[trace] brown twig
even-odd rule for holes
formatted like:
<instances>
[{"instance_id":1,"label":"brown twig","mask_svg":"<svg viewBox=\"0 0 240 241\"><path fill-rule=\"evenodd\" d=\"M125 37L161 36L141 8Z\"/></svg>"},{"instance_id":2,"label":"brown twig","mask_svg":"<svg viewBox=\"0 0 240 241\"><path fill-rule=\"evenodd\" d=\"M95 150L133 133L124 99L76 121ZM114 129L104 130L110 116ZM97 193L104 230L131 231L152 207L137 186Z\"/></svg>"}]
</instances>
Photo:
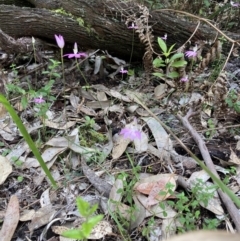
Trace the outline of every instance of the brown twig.
<instances>
[{"instance_id":1,"label":"brown twig","mask_svg":"<svg viewBox=\"0 0 240 241\"><path fill-rule=\"evenodd\" d=\"M201 137L197 132L192 126L189 121L190 117L196 114L195 112L194 112L190 109L185 117L178 115L178 117L182 122L183 126L188 130L198 146L206 165L215 176L219 179L220 179L218 174L213 163L205 143ZM235 225L237 230L240 231L240 215L238 210L229 196L224 193L220 188L218 192L232 219Z\"/></svg>"}]
</instances>

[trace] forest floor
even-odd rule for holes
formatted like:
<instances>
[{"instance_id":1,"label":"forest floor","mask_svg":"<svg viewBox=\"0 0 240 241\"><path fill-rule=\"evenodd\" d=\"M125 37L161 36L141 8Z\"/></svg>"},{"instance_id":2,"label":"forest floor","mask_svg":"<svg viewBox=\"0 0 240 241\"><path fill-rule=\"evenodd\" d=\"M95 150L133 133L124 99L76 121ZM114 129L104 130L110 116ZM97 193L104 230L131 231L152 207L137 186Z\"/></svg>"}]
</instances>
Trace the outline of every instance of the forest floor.
<instances>
[{"instance_id":1,"label":"forest floor","mask_svg":"<svg viewBox=\"0 0 240 241\"><path fill-rule=\"evenodd\" d=\"M76 207L76 198L80 197L91 205L97 204L98 208L93 215L104 214L104 219L99 222L88 239L115 240L158 240L180 232L199 229L218 229L235 230L235 224L219 197L216 184L212 182L210 176L198 165L191 152L203 162L207 152L222 181L239 197L240 191L240 142L240 104L239 100L240 84L240 62L238 56L230 58L223 72L222 68L227 56L222 55L197 74L187 81L162 78L145 73L141 61L130 63L102 51L93 52L76 59L64 57L64 64L61 63L60 53L56 47L51 53L38 50L32 54L6 55L2 50L0 70L1 91L7 98L18 114L57 184L57 188L53 187L16 123L1 104L0 113L0 224L6 233L14 233L12 240L52 241L69 240L61 236L63 230L80 227L85 220ZM188 68L197 68L198 60L194 62L188 60ZM200 140L205 142L207 149L200 146ZM3 222L8 224L5 228Z\"/></svg>"}]
</instances>

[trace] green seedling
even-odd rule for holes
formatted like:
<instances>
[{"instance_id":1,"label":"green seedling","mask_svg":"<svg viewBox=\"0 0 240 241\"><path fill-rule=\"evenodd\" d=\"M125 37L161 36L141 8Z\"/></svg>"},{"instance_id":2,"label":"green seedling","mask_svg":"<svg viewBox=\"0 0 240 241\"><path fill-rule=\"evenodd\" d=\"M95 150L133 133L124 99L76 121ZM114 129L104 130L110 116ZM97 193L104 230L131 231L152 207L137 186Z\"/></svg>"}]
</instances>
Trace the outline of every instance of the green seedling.
<instances>
[{"instance_id":1,"label":"green seedling","mask_svg":"<svg viewBox=\"0 0 240 241\"><path fill-rule=\"evenodd\" d=\"M215 126L214 121L210 118L209 120L208 118L207 124L208 122L209 129L206 133L207 138L210 139L216 134Z\"/></svg>"},{"instance_id":2,"label":"green seedling","mask_svg":"<svg viewBox=\"0 0 240 241\"><path fill-rule=\"evenodd\" d=\"M180 232L184 232L197 229L202 216L201 212L202 206L206 207L211 199L212 199L217 188L216 185L206 186L204 182L200 179L198 179L193 187L190 193L186 194L184 191L176 195L176 201L170 201L172 200L167 201L167 204L176 210L178 214L176 218L181 225L178 228ZM202 220L203 226L207 229L216 229L220 222L220 221L216 222L216 220L212 219ZM166 208L163 202L158 205L163 209L163 213L166 218L168 214L165 210ZM171 188L167 191L171 193Z\"/></svg>"},{"instance_id":3,"label":"green seedling","mask_svg":"<svg viewBox=\"0 0 240 241\"><path fill-rule=\"evenodd\" d=\"M240 102L239 97L236 90L231 90L227 96L225 102L227 103L228 107L233 109L238 113L240 113Z\"/></svg>"},{"instance_id":4,"label":"green seedling","mask_svg":"<svg viewBox=\"0 0 240 241\"><path fill-rule=\"evenodd\" d=\"M82 223L81 227L78 229L74 229L68 230L62 233L62 236L73 239L83 240L87 240L87 239L90 235L94 227L103 219L103 215L99 215L93 216L98 207L98 205L96 204L92 206L90 206L90 204L79 197L76 199L77 207L77 208L82 217L83 217L87 220L86 221Z\"/></svg>"},{"instance_id":5,"label":"green seedling","mask_svg":"<svg viewBox=\"0 0 240 241\"><path fill-rule=\"evenodd\" d=\"M173 45L168 49L166 44L164 40L162 38L158 37L158 43L160 48L162 52L163 58L160 56L158 56L155 60L154 58L153 64L154 68L165 68L165 74L160 72L154 73L153 74L153 75L161 78L163 77L172 78L172 79L180 77L177 71L174 71L175 68L179 68L184 67L187 65L187 62L183 59L184 55L183 53L178 53L172 54L172 51L175 45L176 44Z\"/></svg>"}]
</instances>

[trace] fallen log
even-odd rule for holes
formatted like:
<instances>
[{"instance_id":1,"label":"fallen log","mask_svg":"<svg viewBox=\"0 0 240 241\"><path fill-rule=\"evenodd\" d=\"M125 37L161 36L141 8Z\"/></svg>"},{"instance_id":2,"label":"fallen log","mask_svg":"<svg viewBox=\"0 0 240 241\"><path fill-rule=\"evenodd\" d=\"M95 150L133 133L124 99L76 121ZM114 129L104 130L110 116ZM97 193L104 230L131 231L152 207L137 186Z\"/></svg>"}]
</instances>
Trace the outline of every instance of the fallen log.
<instances>
[{"instance_id":1,"label":"fallen log","mask_svg":"<svg viewBox=\"0 0 240 241\"><path fill-rule=\"evenodd\" d=\"M0 0L0 28L7 34L15 38L26 36L32 36L40 38L50 42L54 40L54 34L60 34L64 36L66 42L71 43L78 42L79 46L84 50L89 49L98 49L107 50L112 54L120 57L129 58L133 48L132 56L136 59L141 58L144 54L146 46L139 40L139 34L128 28L133 22L139 21L143 15L142 7L135 1L123 2L104 0L93 1L85 0L72 0L68 1L60 0L51 1L47 0L27 0L33 7L23 7L3 4L10 1ZM154 50L160 52L156 42L157 36L163 36L166 32L168 35L168 45L176 43L176 46L180 46L185 43L197 27L198 23L194 18L186 18L181 15L167 11L160 12L156 11L148 12L148 23L143 26L142 32L144 33L150 29L155 38L152 42ZM217 35L217 31L205 24L200 25L192 39L192 42L199 40L214 40ZM227 33L230 38L235 39L240 39L239 34ZM19 2L16 0L12 0L9 2Z\"/></svg>"}]
</instances>

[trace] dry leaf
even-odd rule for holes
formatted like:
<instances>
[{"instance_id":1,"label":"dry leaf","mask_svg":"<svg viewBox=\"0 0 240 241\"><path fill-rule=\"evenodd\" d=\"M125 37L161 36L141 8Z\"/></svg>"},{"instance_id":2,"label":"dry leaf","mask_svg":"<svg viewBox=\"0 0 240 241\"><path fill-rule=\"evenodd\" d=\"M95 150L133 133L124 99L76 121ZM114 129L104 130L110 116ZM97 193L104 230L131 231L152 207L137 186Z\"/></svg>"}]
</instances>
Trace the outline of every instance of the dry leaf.
<instances>
[{"instance_id":1,"label":"dry leaf","mask_svg":"<svg viewBox=\"0 0 240 241\"><path fill-rule=\"evenodd\" d=\"M7 178L12 171L12 166L9 160L7 160L9 159L3 156L0 156L0 185L4 183Z\"/></svg>"},{"instance_id":2,"label":"dry leaf","mask_svg":"<svg viewBox=\"0 0 240 241\"><path fill-rule=\"evenodd\" d=\"M51 221L50 219L56 211L55 210L51 205L47 205L49 206L46 206L37 210L31 222L28 227L31 233L33 230L37 229L42 226L49 223Z\"/></svg>"},{"instance_id":3,"label":"dry leaf","mask_svg":"<svg viewBox=\"0 0 240 241\"><path fill-rule=\"evenodd\" d=\"M174 191L176 187L175 176L172 174L159 174L157 175L156 175L141 179L140 181L135 184L134 189L135 190L141 193L149 195L148 196L148 200L147 205L150 206L157 204L160 201L167 199L170 195L166 187L167 184L172 184L171 191ZM164 194L159 194L160 192L164 192Z\"/></svg>"},{"instance_id":4,"label":"dry leaf","mask_svg":"<svg viewBox=\"0 0 240 241\"><path fill-rule=\"evenodd\" d=\"M55 121L52 121L45 119L44 124L45 126L56 129L64 130L68 129L76 124L76 121L69 121L66 123L62 123L58 121L59 122Z\"/></svg>"},{"instance_id":5,"label":"dry leaf","mask_svg":"<svg viewBox=\"0 0 240 241\"><path fill-rule=\"evenodd\" d=\"M41 195L40 199L40 203L41 207L47 206L48 205L52 205L49 194L50 189L49 188L45 190Z\"/></svg>"},{"instance_id":6,"label":"dry leaf","mask_svg":"<svg viewBox=\"0 0 240 241\"><path fill-rule=\"evenodd\" d=\"M100 221L93 229L89 237L89 239L100 239L104 237L108 234L111 234L112 232L112 227L110 223L106 221Z\"/></svg>"},{"instance_id":7,"label":"dry leaf","mask_svg":"<svg viewBox=\"0 0 240 241\"><path fill-rule=\"evenodd\" d=\"M240 160L236 154L232 149L230 146L230 148L231 152L229 162L236 164L236 165L240 165Z\"/></svg>"},{"instance_id":8,"label":"dry leaf","mask_svg":"<svg viewBox=\"0 0 240 241\"><path fill-rule=\"evenodd\" d=\"M19 221L19 204L17 196L11 196L7 209L2 227L2 228L0 232L0 241L11 241L14 233Z\"/></svg>"},{"instance_id":9,"label":"dry leaf","mask_svg":"<svg viewBox=\"0 0 240 241\"><path fill-rule=\"evenodd\" d=\"M29 221L33 219L31 218L33 218L35 214L35 210L33 209L29 210L25 210L21 213L20 218L19 220L23 222L25 221Z\"/></svg>"},{"instance_id":10,"label":"dry leaf","mask_svg":"<svg viewBox=\"0 0 240 241\"><path fill-rule=\"evenodd\" d=\"M156 120L152 117L144 117L146 118L142 118L147 124L149 127L153 135L157 145L159 151L163 153L162 156L166 158L170 158L170 152L173 152L173 146L170 138L169 137L169 136L165 130L157 120Z\"/></svg>"},{"instance_id":11,"label":"dry leaf","mask_svg":"<svg viewBox=\"0 0 240 241\"><path fill-rule=\"evenodd\" d=\"M195 187L195 185L199 183L202 186L199 187L199 195L203 195L200 193L212 193L213 191L213 197L209 199L207 205L206 205L202 202L200 202L200 205L205 208L214 213L217 215L223 215L224 213L224 211L221 205L221 202L219 197L217 191L210 187L214 185L213 184L206 181L210 178L208 174L203 170L200 171L192 173L191 177L187 180L187 182L189 185L189 186L191 189ZM201 180L201 183L198 182Z\"/></svg>"},{"instance_id":12,"label":"dry leaf","mask_svg":"<svg viewBox=\"0 0 240 241\"><path fill-rule=\"evenodd\" d=\"M139 227L139 225L143 222L146 217L146 210L145 208L138 199L136 195L133 195L133 198L136 209L135 208L133 214L132 212L132 217L134 217L134 219L131 218L130 221L130 229L132 230L137 227Z\"/></svg>"},{"instance_id":13,"label":"dry leaf","mask_svg":"<svg viewBox=\"0 0 240 241\"><path fill-rule=\"evenodd\" d=\"M161 84L157 86L156 86L154 90L155 98L159 100L160 99L164 98L168 93L166 90L167 90L167 85L165 84Z\"/></svg>"},{"instance_id":14,"label":"dry leaf","mask_svg":"<svg viewBox=\"0 0 240 241\"><path fill-rule=\"evenodd\" d=\"M100 239L104 237L105 235L113 233L112 232L112 227L109 222L105 221L100 221L93 229L88 239ZM70 229L64 226L52 226L52 231L55 233L60 235L65 231L69 230Z\"/></svg>"},{"instance_id":15,"label":"dry leaf","mask_svg":"<svg viewBox=\"0 0 240 241\"><path fill-rule=\"evenodd\" d=\"M115 159L119 158L125 151L128 145L131 141L131 140L125 138L121 135L115 135L116 139L116 143L115 141L112 151L112 158Z\"/></svg>"},{"instance_id":16,"label":"dry leaf","mask_svg":"<svg viewBox=\"0 0 240 241\"><path fill-rule=\"evenodd\" d=\"M1 102L0 105L0 118L2 118L6 116L7 111L3 104Z\"/></svg>"},{"instance_id":17,"label":"dry leaf","mask_svg":"<svg viewBox=\"0 0 240 241\"><path fill-rule=\"evenodd\" d=\"M136 152L139 153L146 152L148 148L148 137L142 130L141 132L141 138L139 139L134 139L134 141L133 141ZM141 128L141 126L139 125L137 125L140 130Z\"/></svg>"}]
</instances>

